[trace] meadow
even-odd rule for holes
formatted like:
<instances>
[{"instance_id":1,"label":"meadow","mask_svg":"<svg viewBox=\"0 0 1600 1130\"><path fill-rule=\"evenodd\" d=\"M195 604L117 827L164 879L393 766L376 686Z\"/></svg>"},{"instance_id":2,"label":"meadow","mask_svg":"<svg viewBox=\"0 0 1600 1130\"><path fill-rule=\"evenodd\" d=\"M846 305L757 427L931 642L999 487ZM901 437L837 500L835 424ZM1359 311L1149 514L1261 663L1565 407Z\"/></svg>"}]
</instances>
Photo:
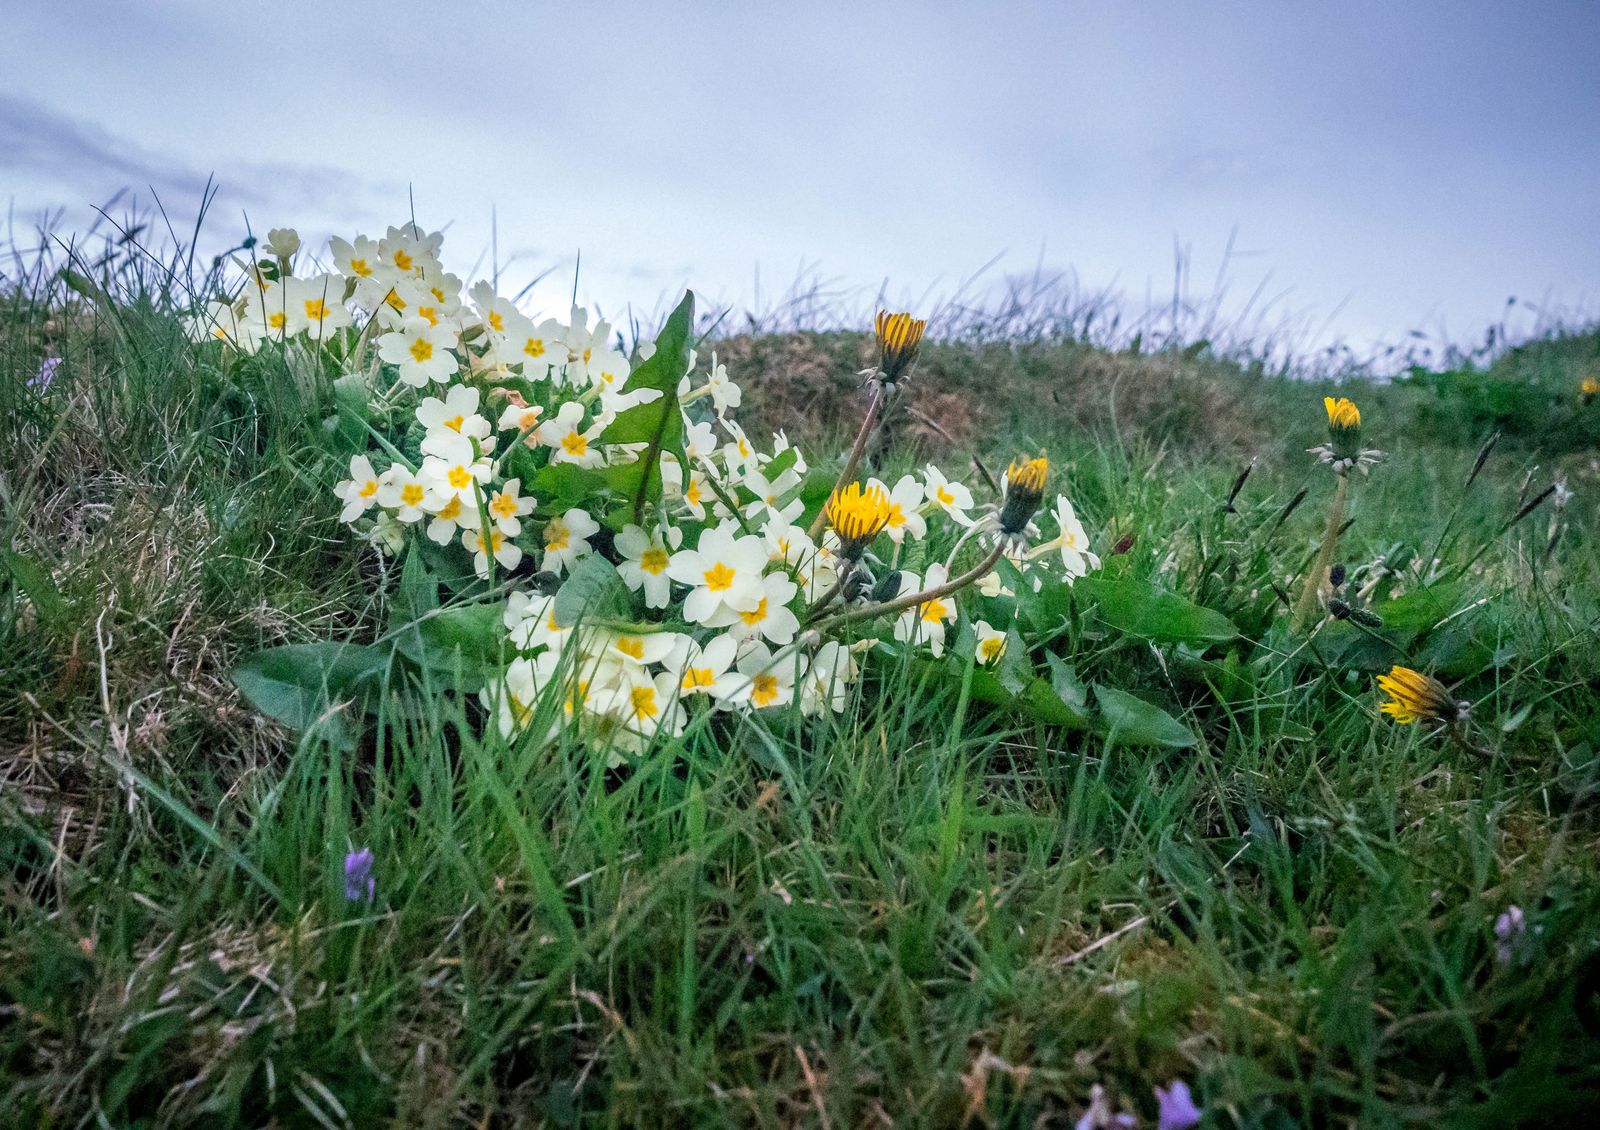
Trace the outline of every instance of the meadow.
<instances>
[{"instance_id":1,"label":"meadow","mask_svg":"<svg viewBox=\"0 0 1600 1130\"><path fill-rule=\"evenodd\" d=\"M1581 328L1380 379L1356 365L1318 376L1204 338L1102 336L1081 318L934 320L861 452L860 471L892 483L933 463L980 495L1023 496L1029 459L1049 460L1045 499L1069 494L1094 560L1033 590L1019 568L938 625L942 653L887 632L854 654L860 673L810 699L749 711L748 686L626 746L565 718L559 692L509 707L497 681L516 647L498 627L507 592L537 593L537 545L508 565L491 545L457 578L420 537L355 536L334 491L389 418L352 405L339 366L394 366L352 346L334 357L194 341L192 317L214 282L192 260L121 245L11 259L0 289L0 1102L11 1126L1195 1125L1171 1085L1184 1084L1206 1127L1514 1125L1577 1123L1600 1096L1600 566L1595 539L1600 491L1600 334ZM660 324L611 337L638 376L681 349L726 367L751 438L783 428L811 465L793 481L802 528L822 513L886 360L871 328L731 327L702 310L645 359ZM1343 443L1324 396L1358 405L1360 445L1383 460L1342 474L1307 449ZM1437 678L1449 694L1408 723L1376 681L1399 665ZM617 488L636 516L671 501L671 476L648 471ZM598 482L539 469L544 495ZM894 601L881 568L872 591L819 600ZM1004 645L985 654L980 617Z\"/></svg>"}]
</instances>

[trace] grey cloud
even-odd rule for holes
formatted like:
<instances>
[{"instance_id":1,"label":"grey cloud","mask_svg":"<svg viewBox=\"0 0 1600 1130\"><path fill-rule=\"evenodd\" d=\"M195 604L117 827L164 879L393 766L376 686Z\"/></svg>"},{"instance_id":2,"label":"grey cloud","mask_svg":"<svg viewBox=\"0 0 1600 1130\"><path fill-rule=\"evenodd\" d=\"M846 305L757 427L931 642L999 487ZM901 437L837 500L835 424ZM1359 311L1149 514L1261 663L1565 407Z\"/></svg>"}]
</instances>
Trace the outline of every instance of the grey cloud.
<instances>
[{"instance_id":1,"label":"grey cloud","mask_svg":"<svg viewBox=\"0 0 1600 1130\"><path fill-rule=\"evenodd\" d=\"M38 101L0 92L0 171L46 190L49 204L63 204L62 192L78 197L80 203L95 205L121 189L154 190L171 210L193 210L199 207L210 178L230 207L285 209L312 204L325 214L360 214L362 200L375 193L393 193L392 187L370 183L339 168L325 164L236 161L213 171L210 177L174 155L153 151L90 122L64 114Z\"/></svg>"}]
</instances>

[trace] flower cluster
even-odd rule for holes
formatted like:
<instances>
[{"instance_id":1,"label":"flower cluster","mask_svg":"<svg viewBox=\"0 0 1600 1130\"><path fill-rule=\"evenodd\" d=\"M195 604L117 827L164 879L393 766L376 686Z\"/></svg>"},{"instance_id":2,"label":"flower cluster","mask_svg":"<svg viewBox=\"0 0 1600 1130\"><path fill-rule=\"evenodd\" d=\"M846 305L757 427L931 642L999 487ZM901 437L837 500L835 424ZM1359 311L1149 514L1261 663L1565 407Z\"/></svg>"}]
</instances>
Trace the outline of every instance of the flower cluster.
<instances>
[{"instance_id":1,"label":"flower cluster","mask_svg":"<svg viewBox=\"0 0 1600 1130\"><path fill-rule=\"evenodd\" d=\"M796 708L807 715L844 709L864 652L880 640L942 654L959 617L958 592L1002 592L994 567L1003 550L1034 585L1069 582L1099 564L1068 499L1056 499L1054 538L1030 547L1050 468L1042 457L1013 463L1000 502L980 508L969 489L930 465L891 482L820 480L782 433L763 451L735 419L742 392L713 352L703 368L687 341L688 300L676 335L630 353L618 348L608 323L575 306L566 320L531 318L484 282L469 288L440 265L441 236L407 223L376 239L331 240L328 269L296 274L297 234L276 230L265 245L274 258L246 264L240 293L206 305L190 322L191 335L238 351L327 349L363 391L374 447L354 455L336 491L341 517L382 550L457 554L480 581L476 599L501 599L509 661L489 678L483 701L507 734L571 724L621 757L660 733L678 734L701 712ZM915 361L925 325L906 314L883 314L878 322L884 384L902 381ZM973 627L977 662L997 662L1007 631L981 620ZM957 570L961 552L983 559Z\"/></svg>"}]
</instances>

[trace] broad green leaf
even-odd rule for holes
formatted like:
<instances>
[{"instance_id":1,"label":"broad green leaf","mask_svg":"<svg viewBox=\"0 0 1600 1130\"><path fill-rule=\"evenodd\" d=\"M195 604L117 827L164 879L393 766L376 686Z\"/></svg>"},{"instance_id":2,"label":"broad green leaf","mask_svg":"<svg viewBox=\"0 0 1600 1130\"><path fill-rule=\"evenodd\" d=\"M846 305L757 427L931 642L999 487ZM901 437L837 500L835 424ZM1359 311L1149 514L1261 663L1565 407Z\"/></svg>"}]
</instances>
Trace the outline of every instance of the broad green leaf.
<instances>
[{"instance_id":1,"label":"broad green leaf","mask_svg":"<svg viewBox=\"0 0 1600 1130\"><path fill-rule=\"evenodd\" d=\"M1123 632L1159 643L1214 643L1234 639L1239 634L1232 622L1223 614L1196 604L1177 594L1156 589L1148 582L1132 578L1118 580L1102 577L1087 577L1076 581L1075 590L1092 603L1102 621Z\"/></svg>"},{"instance_id":2,"label":"broad green leaf","mask_svg":"<svg viewBox=\"0 0 1600 1130\"><path fill-rule=\"evenodd\" d=\"M1111 740L1133 745L1149 745L1184 748L1196 745L1196 739L1192 732L1159 707L1125 691L1099 684L1093 687L1095 699L1099 709L1098 726Z\"/></svg>"},{"instance_id":3,"label":"broad green leaf","mask_svg":"<svg viewBox=\"0 0 1600 1130\"><path fill-rule=\"evenodd\" d=\"M552 613L558 625L569 628L581 620L592 621L597 618L612 618L631 614L632 602L628 589L611 563L596 553L580 559L572 568L570 575L557 593Z\"/></svg>"},{"instance_id":4,"label":"broad green leaf","mask_svg":"<svg viewBox=\"0 0 1600 1130\"><path fill-rule=\"evenodd\" d=\"M232 673L233 682L259 711L298 731L304 731L323 718L327 737L343 749L353 745L352 731L344 718L332 708L342 701L362 697L375 687L390 658L388 650L345 643L327 642L279 646L245 656Z\"/></svg>"},{"instance_id":5,"label":"broad green leaf","mask_svg":"<svg viewBox=\"0 0 1600 1130\"><path fill-rule=\"evenodd\" d=\"M420 541L414 539L409 545L390 613L390 631L404 626L439 608L439 580L428 567Z\"/></svg>"},{"instance_id":6,"label":"broad green leaf","mask_svg":"<svg viewBox=\"0 0 1600 1130\"><path fill-rule=\"evenodd\" d=\"M630 391L650 389L661 394L651 402L636 405L618 414L599 439L607 443L644 443L648 445L627 476L631 488L627 493L637 518L647 498L659 498L662 492L660 453L670 450L682 459L683 417L676 398L679 384L687 370L694 311L694 294L687 292L656 339L654 353L631 374L628 384Z\"/></svg>"},{"instance_id":7,"label":"broad green leaf","mask_svg":"<svg viewBox=\"0 0 1600 1130\"><path fill-rule=\"evenodd\" d=\"M64 624L69 611L66 602L46 569L30 558L18 552L7 550L0 557L18 588L25 594L33 604L41 621L52 627Z\"/></svg>"}]
</instances>

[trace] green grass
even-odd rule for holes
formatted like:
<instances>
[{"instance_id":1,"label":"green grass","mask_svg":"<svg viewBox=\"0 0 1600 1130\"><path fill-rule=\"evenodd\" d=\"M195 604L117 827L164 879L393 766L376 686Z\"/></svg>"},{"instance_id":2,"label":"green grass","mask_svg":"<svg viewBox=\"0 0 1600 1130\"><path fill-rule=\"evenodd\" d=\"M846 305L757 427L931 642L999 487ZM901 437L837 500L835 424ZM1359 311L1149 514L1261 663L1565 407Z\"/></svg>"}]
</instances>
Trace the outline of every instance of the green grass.
<instances>
[{"instance_id":1,"label":"green grass","mask_svg":"<svg viewBox=\"0 0 1600 1130\"><path fill-rule=\"evenodd\" d=\"M0 1103L10 1125L1064 1125L1080 1114L1096 1082L1153 1125L1152 1084L1189 1079L1214 1126L1516 1124L1577 1119L1600 1092L1600 725L1594 448L1548 453L1508 435L1466 490L1478 444L1430 424L1428 386L1347 383L1390 461L1357 485L1342 560L1396 564L1396 593L1467 565L1426 655L1460 665L1481 753L1378 717L1370 669L1401 654L1350 632L1290 637L1272 581L1291 593L1314 546L1330 486L1301 450L1318 439L1321 390L1193 352L1114 356L1069 340L934 345L915 403L952 433L920 432L880 457L892 467L919 444L956 468L970 449L990 459L1022 438L1047 447L1104 556L1124 533L1137 538L1113 566L1230 614L1250 639L1207 651L1138 642L1077 622L1055 644L1068 660L1162 704L1202 739L1190 751L1115 745L982 704L966 681L891 662L877 667L837 719L704 724L619 774L579 743L506 743L447 685L392 697L353 755L261 720L228 681L239 656L272 643L371 638L385 621L396 576L336 525L324 390L288 372L225 373L180 340L165 274L129 268L116 303L87 302L47 280L12 288L0 318L0 732ZM729 343L757 411L793 429L792 337ZM816 363L819 431L849 423L856 337L804 338ZM1548 483L1559 459L1577 493L1551 554L1549 503L1507 529L1520 500ZM341 860L359 845L376 852L377 901L346 903ZM1512 963L1495 961L1492 922L1512 903L1526 910L1530 931ZM1245 457L1261 457L1230 516L1218 511ZM44 393L24 387L46 353L66 358ZM1311 493L1274 535L1273 520L1302 485Z\"/></svg>"}]
</instances>

